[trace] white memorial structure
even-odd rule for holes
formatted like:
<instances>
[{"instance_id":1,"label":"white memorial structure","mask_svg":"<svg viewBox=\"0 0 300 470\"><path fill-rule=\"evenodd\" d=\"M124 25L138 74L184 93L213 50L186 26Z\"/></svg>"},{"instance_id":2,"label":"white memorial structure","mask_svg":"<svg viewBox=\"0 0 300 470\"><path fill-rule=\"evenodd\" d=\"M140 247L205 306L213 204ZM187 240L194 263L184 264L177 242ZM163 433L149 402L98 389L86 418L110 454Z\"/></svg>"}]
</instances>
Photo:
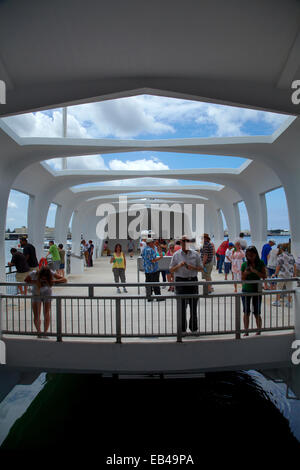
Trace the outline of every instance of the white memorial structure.
<instances>
[{"instance_id":1,"label":"white memorial structure","mask_svg":"<svg viewBox=\"0 0 300 470\"><path fill-rule=\"evenodd\" d=\"M249 2L212 0L203 2L174 0L143 2L139 0L110 2L99 0L87 3L55 0L43 2L20 1L0 2L0 78L5 84L6 102L0 105L0 118L5 118L31 112L138 95L152 95L221 104L285 114L287 120L271 135L153 140L129 139L95 139L60 137L23 137L14 132L5 119L0 119L0 261L1 281L5 280L4 240L8 199L12 189L29 194L28 219L29 240L36 246L38 257L42 255L47 214L51 203L57 204L55 224L55 241L65 243L72 214L72 251L78 255L81 235L96 242L100 251L102 240L97 238L96 229L100 219L95 212L101 203L118 204L119 195L128 195L128 203L204 204L204 228L218 245L224 238L223 213L231 241L238 236L241 228L238 204L243 201L248 212L252 242L260 250L267 238L267 216L266 193L280 187L285 190L293 253L300 256L300 105L297 91L300 84L300 34L299 25L300 1L253 0ZM238 169L221 168L162 170L151 171L152 178L193 181L193 185L132 186L131 179L150 177L146 171L53 170L45 161L52 159L100 154L104 156L136 151L182 154L188 159L195 155L209 155L240 157L248 160ZM78 186L93 183L111 182L115 180L129 180L125 185ZM296 303L295 338L300 336L299 303ZM235 346L230 352L238 358L241 346ZM264 341L271 341L270 337L259 338L262 350ZM223 347L219 342L220 355L225 358ZM170 346L176 357L177 344ZM16 16L20 20L12 32ZM161 348L161 359L168 344ZM193 228L193 217L188 224ZM287 350L285 361L290 357ZM274 342L274 351L279 349Z\"/></svg>"}]
</instances>

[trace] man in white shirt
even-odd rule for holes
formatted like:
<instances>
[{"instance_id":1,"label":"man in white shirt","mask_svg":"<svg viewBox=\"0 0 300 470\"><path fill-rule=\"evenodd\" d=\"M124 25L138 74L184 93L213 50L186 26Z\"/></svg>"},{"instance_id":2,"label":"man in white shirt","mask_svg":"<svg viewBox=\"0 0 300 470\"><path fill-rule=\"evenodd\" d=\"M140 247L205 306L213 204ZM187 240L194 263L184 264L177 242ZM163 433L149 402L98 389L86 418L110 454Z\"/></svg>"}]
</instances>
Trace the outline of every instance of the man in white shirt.
<instances>
[{"instance_id":1,"label":"man in white shirt","mask_svg":"<svg viewBox=\"0 0 300 470\"><path fill-rule=\"evenodd\" d=\"M239 242L242 250L245 251L248 245L247 246L247 242L244 238L244 234L242 231L239 235L239 237L235 239L234 244L237 242Z\"/></svg>"},{"instance_id":2,"label":"man in white shirt","mask_svg":"<svg viewBox=\"0 0 300 470\"><path fill-rule=\"evenodd\" d=\"M181 242L182 249L175 252L172 258L169 269L171 273L173 273L175 278L175 282L195 282L198 280L197 275L199 271L203 271L203 265L199 253L194 250L190 249L190 241L187 236L183 236ZM198 294L198 285L187 286L181 285L183 286L176 286L176 294L185 296L182 300L181 304L182 322L182 332L186 332L187 327L186 310L187 305L190 304L190 315L189 328L194 334L198 330L197 307L198 298L190 298L186 297L188 293L192 295Z\"/></svg>"}]
</instances>

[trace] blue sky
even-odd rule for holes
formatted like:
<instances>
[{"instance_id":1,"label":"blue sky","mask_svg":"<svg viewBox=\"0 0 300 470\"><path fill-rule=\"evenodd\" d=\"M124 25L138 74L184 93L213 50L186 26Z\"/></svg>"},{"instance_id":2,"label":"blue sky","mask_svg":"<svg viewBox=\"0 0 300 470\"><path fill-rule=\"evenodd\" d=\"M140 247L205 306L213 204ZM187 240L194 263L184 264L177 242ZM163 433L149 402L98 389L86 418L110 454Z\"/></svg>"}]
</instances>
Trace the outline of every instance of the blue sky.
<instances>
[{"instance_id":1,"label":"blue sky","mask_svg":"<svg viewBox=\"0 0 300 470\"><path fill-rule=\"evenodd\" d=\"M146 139L163 139L252 135L270 135L285 121L286 116L254 110L164 97L142 95L133 97L69 107L67 136L81 138ZM151 178L151 171L155 170L209 168L239 168L246 160L242 158L184 154L151 152L136 152L108 155L98 155L68 158L68 167L72 169L123 170L145 170L145 179L114 182L114 184L126 184L138 186L142 184L153 185L153 192L156 185L197 184L200 182L157 178ZM62 109L46 111L15 116L3 119L19 136L52 137L62 136ZM267 195L268 221L268 228L289 228L285 196L283 190L279 189ZM7 215L7 225L10 229L27 224L27 197L12 190ZM243 229L250 228L244 204L240 203L241 224ZM55 208L51 205L46 225L54 226ZM61 169L61 159L56 159L46 162L54 169Z\"/></svg>"}]
</instances>

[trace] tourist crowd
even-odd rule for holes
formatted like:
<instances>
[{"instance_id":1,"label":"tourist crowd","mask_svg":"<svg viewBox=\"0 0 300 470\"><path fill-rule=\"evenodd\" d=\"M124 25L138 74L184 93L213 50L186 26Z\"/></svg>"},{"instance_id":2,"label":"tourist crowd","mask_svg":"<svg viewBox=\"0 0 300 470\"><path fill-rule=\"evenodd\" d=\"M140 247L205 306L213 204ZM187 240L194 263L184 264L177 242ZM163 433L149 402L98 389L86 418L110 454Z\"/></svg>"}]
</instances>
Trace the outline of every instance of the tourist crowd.
<instances>
[{"instance_id":1,"label":"tourist crowd","mask_svg":"<svg viewBox=\"0 0 300 470\"><path fill-rule=\"evenodd\" d=\"M245 335L248 336L249 320L251 309L255 317L258 331L256 334L260 334L261 322L261 283L253 281L264 280L263 286L264 290L291 290L291 283L288 279L300 276L300 256L296 261L289 251L287 243L276 246L276 242L273 238L263 245L260 256L255 246L248 246L243 233L232 242L227 239L216 249L208 234L204 232L200 250L195 247L195 240L191 240L185 235L178 241L172 240L154 239L147 236L141 239L139 249L143 262L146 284L146 297L149 302L166 300L161 294L161 287L152 283L160 283L160 274L163 282L174 283L176 287L169 285L168 290L183 296L181 301L182 331L187 331L186 313L188 304L190 308L189 327L192 333L198 330L197 319L198 285L190 284L198 280L198 272L202 272L202 279L208 281L206 293L211 294L214 290L211 283L214 265L219 274L225 274L224 280L233 280L234 293L238 293L238 286L241 285L242 295ZM34 297L32 304L35 325L39 336L41 335L41 304L44 308L44 335L49 328L52 285L67 282L64 272L65 264L65 251L62 244L56 245L53 240L49 242L49 249L45 257L38 262L34 246L24 237L20 241L22 253L15 248L11 249L12 258L9 265L16 267L16 281L31 284ZM120 243L115 244L114 250L110 250L106 239L103 248L103 254L109 255L115 283L123 285L123 290L126 294L126 256ZM86 267L92 267L94 248L92 240L86 242L83 238L81 245ZM130 238L127 242L127 251L132 260L136 244ZM27 286L18 286L19 295L27 295ZM277 294L273 306L280 307L281 295ZM172 258L162 266L159 262L165 256ZM291 307L291 296L287 294L286 306ZM116 293L121 293L119 285Z\"/></svg>"},{"instance_id":2,"label":"tourist crowd","mask_svg":"<svg viewBox=\"0 0 300 470\"><path fill-rule=\"evenodd\" d=\"M184 296L181 303L182 321L182 331L186 332L187 326L186 313L188 304L190 308L190 314L189 327L192 333L198 331L197 318L197 306L198 298L192 295L198 294L198 285L184 284L188 282L198 282L198 272L202 272L202 279L206 281L212 281L212 272L215 265L219 274L224 272L226 281L231 273L233 284L234 293L238 293L238 286L241 285L242 297L244 320L245 336L248 336L249 320L251 308L255 318L259 335L262 326L261 313L262 295L259 294L261 290L261 283L253 281L265 280L263 286L264 290L284 289L291 290L291 282L286 280L300 275L300 256L297 261L289 252L287 244L281 244L276 248L276 242L273 238L263 246L260 256L255 246L248 246L243 233L232 242L227 239L216 249L209 236L206 232L202 238L201 249L195 249L194 242L184 235L181 240L165 240L146 237L140 241L140 254L143 260L143 267L145 274L145 282L153 285L146 286L146 295L148 302L159 301L164 301L165 297L161 295L161 289L165 287L153 283L175 282L175 294ZM126 257L121 245L117 243L112 255L108 249L108 242L104 248L110 256L115 282L126 284ZM159 261L165 256L172 257L167 268L161 268ZM272 305L279 306L281 299L279 293ZM207 287L208 295L214 291L212 284L208 282ZM291 307L291 296L287 294L286 306ZM174 286L169 286L168 291L174 291ZM275 283L275 278L281 280ZM117 287L117 293L122 292ZM127 287L123 286L124 293ZM160 273L162 277L160 282Z\"/></svg>"}]
</instances>

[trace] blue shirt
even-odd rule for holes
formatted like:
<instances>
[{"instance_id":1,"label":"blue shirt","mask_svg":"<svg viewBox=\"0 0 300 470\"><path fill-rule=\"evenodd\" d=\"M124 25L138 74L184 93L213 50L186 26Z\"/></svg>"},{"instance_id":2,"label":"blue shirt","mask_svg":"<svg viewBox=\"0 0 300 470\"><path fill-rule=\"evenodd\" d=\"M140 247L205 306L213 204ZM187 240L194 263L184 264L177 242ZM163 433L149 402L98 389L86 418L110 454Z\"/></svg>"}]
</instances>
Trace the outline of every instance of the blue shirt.
<instances>
[{"instance_id":1,"label":"blue shirt","mask_svg":"<svg viewBox=\"0 0 300 470\"><path fill-rule=\"evenodd\" d=\"M266 266L267 266L268 262L267 257L272 249L272 248L268 243L264 245L262 249L261 258Z\"/></svg>"},{"instance_id":2,"label":"blue shirt","mask_svg":"<svg viewBox=\"0 0 300 470\"><path fill-rule=\"evenodd\" d=\"M156 259L157 255L156 256L156 251L149 246L146 246L143 250L141 254L141 255L143 259L144 269L145 273L153 273L158 271L158 262L152 262L153 259Z\"/></svg>"}]
</instances>

